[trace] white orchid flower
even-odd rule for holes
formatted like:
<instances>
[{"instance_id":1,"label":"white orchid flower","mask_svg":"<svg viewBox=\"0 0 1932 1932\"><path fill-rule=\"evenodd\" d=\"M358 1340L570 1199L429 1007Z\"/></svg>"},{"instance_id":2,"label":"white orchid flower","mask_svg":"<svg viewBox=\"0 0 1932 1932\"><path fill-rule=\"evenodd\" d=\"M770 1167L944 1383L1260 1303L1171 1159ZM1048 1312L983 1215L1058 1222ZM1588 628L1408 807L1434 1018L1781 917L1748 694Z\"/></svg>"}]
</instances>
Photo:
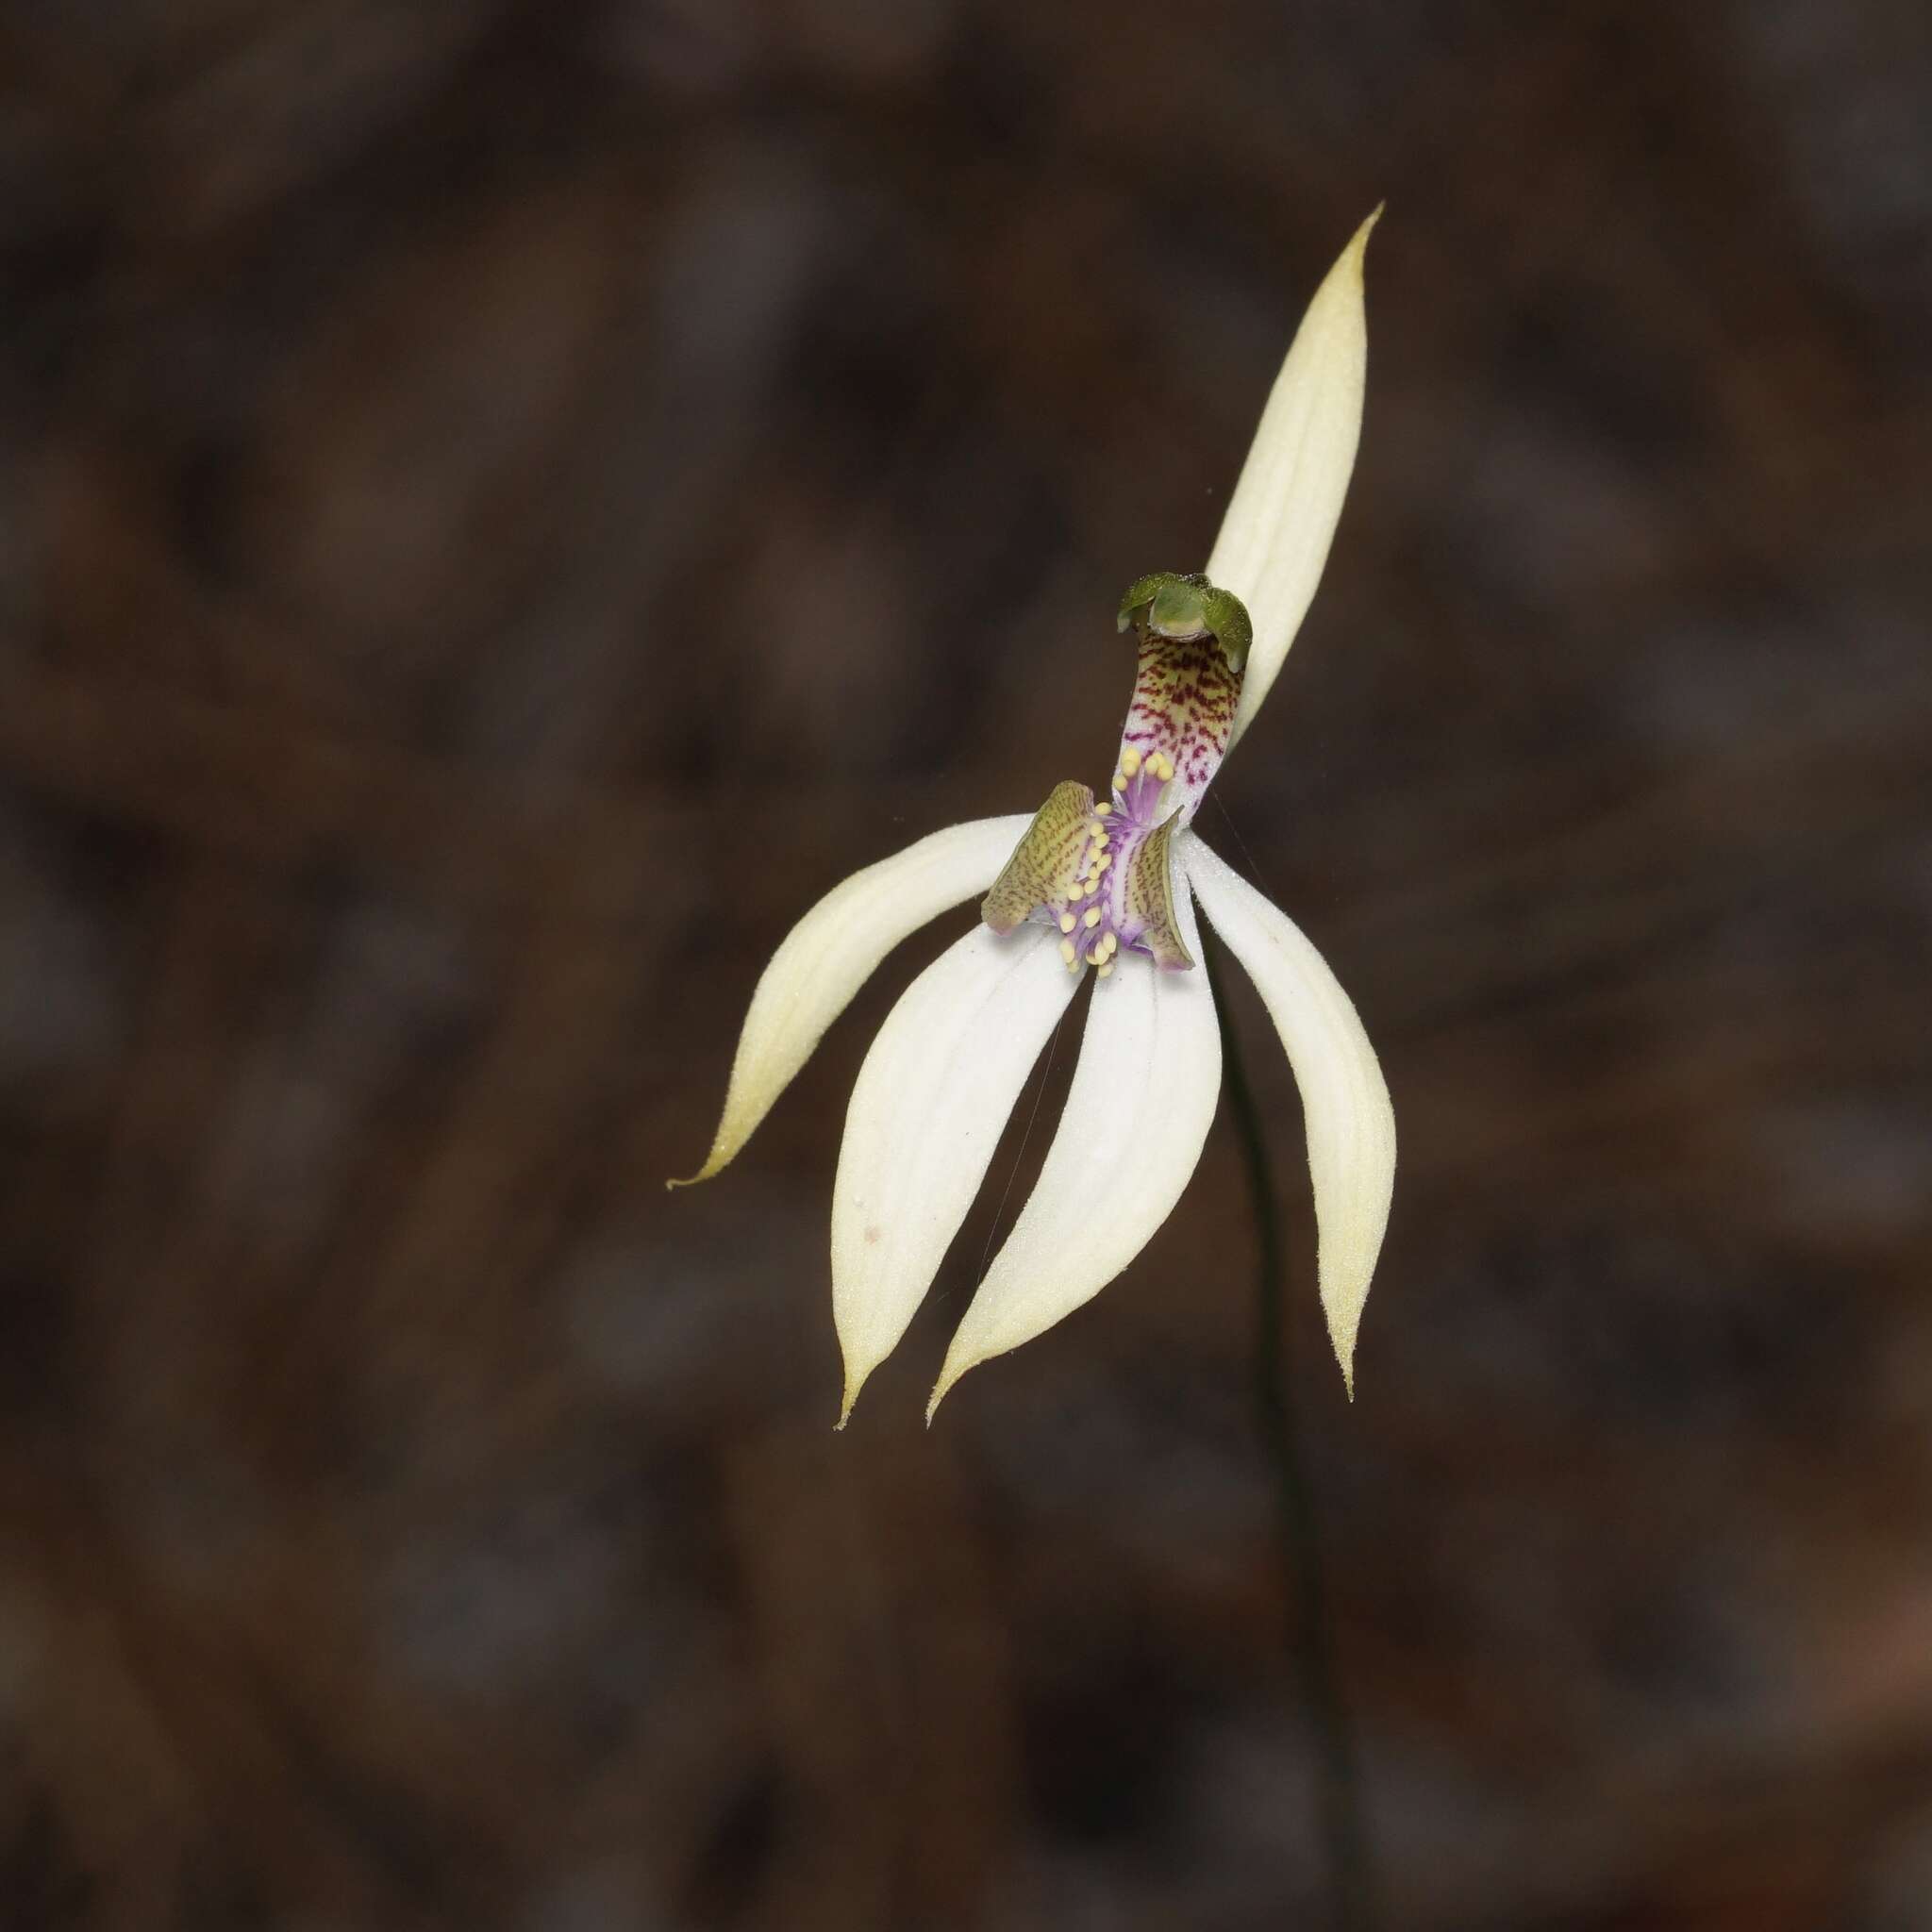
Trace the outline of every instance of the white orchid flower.
<instances>
[{"instance_id":1,"label":"white orchid flower","mask_svg":"<svg viewBox=\"0 0 1932 1932\"><path fill-rule=\"evenodd\" d=\"M1389 1214L1394 1166L1393 1114L1377 1060L1352 1004L1307 939L1188 828L1211 778L1271 688L1315 591L1357 451L1367 359L1361 267L1374 215L1363 224L1314 297L1276 381L1204 575L1158 574L1130 587L1119 616L1138 636L1138 676L1108 798L1073 780L1058 785L1036 815L986 819L940 831L844 880L798 924L763 973L741 1032L720 1127L697 1181L716 1174L735 1157L866 977L894 945L946 908L983 893L982 919L911 984L887 1019L862 1064L847 1114L831 1209L832 1303L846 1372L841 1427L867 1377L901 1340L968 1210L1029 1072L1090 966L1096 983L1069 1098L1036 1188L958 1324L926 1413L969 1369L1031 1340L1091 1299L1131 1262L1174 1207L1199 1159L1220 1091L1220 1029L1198 952L1194 900L1256 984L1301 1088L1318 1225L1320 1296L1349 1393L1357 1331Z\"/></svg>"}]
</instances>

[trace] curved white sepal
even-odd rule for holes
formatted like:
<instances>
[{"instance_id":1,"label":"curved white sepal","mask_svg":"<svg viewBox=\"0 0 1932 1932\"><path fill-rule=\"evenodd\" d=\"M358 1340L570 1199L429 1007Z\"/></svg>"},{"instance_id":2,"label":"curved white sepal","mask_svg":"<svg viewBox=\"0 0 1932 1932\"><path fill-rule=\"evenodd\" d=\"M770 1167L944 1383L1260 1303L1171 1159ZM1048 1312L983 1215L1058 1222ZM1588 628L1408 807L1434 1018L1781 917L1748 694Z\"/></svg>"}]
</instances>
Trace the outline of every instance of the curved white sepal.
<instances>
[{"instance_id":1,"label":"curved white sepal","mask_svg":"<svg viewBox=\"0 0 1932 1932\"><path fill-rule=\"evenodd\" d=\"M1318 1230L1320 1292L1333 1345L1352 1399L1354 1352L1358 1326L1389 1218L1396 1158L1394 1116L1379 1063L1353 1005L1313 945L1279 909L1190 833L1177 844L1177 855L1208 919L1253 980L1280 1036L1302 1095Z\"/></svg>"},{"instance_id":2,"label":"curved white sepal","mask_svg":"<svg viewBox=\"0 0 1932 1932\"><path fill-rule=\"evenodd\" d=\"M1108 980L1095 986L1078 1062L1060 1124L1035 1190L959 1324L927 1409L928 1420L949 1389L969 1370L1036 1337L1091 1298L1129 1264L1170 1214L1196 1166L1215 1109L1221 1073L1220 1035L1205 972L1161 970L1143 958L1123 955ZM1183 939L1197 958L1199 939L1185 882L1177 880L1174 909Z\"/></svg>"},{"instance_id":3,"label":"curved white sepal","mask_svg":"<svg viewBox=\"0 0 1932 1932\"><path fill-rule=\"evenodd\" d=\"M1355 461L1362 415L1367 353L1362 271L1368 237L1381 212L1379 208L1359 227L1310 303L1271 393L1206 570L1211 581L1241 598L1253 624L1253 639L1229 741L1230 750L1251 723L1272 686L1312 599L1328 554Z\"/></svg>"},{"instance_id":4,"label":"curved white sepal","mask_svg":"<svg viewBox=\"0 0 1932 1932\"><path fill-rule=\"evenodd\" d=\"M723 1115L709 1155L691 1183L711 1178L736 1156L848 1002L890 950L941 911L986 891L1031 824L1026 814L974 821L942 830L848 877L817 904L792 929L760 976L739 1042Z\"/></svg>"},{"instance_id":5,"label":"curved white sepal","mask_svg":"<svg viewBox=\"0 0 1932 1932\"><path fill-rule=\"evenodd\" d=\"M1056 931L1032 924L1003 939L979 924L914 981L885 1022L861 1069L848 1111L832 1205L833 1310L846 1370L841 1427L868 1374L897 1346L974 1196L1025 1078L1079 982L1062 962Z\"/></svg>"}]
</instances>

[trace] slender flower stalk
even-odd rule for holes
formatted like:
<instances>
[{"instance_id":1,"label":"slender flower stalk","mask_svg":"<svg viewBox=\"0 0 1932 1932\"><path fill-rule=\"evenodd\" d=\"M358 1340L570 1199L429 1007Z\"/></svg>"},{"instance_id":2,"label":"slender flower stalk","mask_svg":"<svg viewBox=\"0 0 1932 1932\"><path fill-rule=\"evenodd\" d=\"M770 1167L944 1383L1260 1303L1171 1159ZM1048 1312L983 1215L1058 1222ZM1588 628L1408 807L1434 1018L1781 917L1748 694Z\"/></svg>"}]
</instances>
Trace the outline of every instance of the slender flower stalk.
<instances>
[{"instance_id":1,"label":"slender flower stalk","mask_svg":"<svg viewBox=\"0 0 1932 1932\"><path fill-rule=\"evenodd\" d=\"M1213 947L1205 958L1221 1022L1229 1110L1248 1185L1257 1235L1257 1307L1254 1385L1261 1435L1274 1482L1279 1548L1284 1570L1287 1654L1298 1676L1318 1751L1316 1820L1324 1848L1330 1894L1328 1923L1339 1932L1366 1932L1375 1920L1371 1864L1351 1722L1332 1641L1314 1494L1303 1465L1293 1405L1291 1334L1285 1303L1283 1241L1263 1121L1234 1030Z\"/></svg>"},{"instance_id":2,"label":"slender flower stalk","mask_svg":"<svg viewBox=\"0 0 1932 1932\"><path fill-rule=\"evenodd\" d=\"M741 1034L720 1125L697 1181L714 1176L735 1157L852 995L892 946L947 908L982 894L981 920L907 989L874 1041L853 1090L834 1189L831 1239L834 1314L846 1369L841 1427L866 1378L901 1340L970 1207L1029 1070L1084 979L1096 982L1071 1091L1038 1183L957 1329L926 1413L971 1369L1032 1339L1089 1300L1129 1264L1171 1212L1195 1168L1221 1091L1221 1031L1201 956L1194 901L1257 985L1301 1087L1318 1222L1320 1290L1333 1344L1351 1395L1356 1334L1387 1221L1394 1170L1393 1117L1378 1063L1353 1007L1314 948L1281 911L1223 862L1191 827L1201 798L1270 690L1317 589L1359 441L1366 359L1362 270L1372 214L1317 291L1275 382L1205 574L1155 573L1128 587L1117 621L1137 641L1135 687L1106 795L1072 779L1056 787L1037 813L955 825L851 876L804 917L765 969Z\"/></svg>"}]
</instances>

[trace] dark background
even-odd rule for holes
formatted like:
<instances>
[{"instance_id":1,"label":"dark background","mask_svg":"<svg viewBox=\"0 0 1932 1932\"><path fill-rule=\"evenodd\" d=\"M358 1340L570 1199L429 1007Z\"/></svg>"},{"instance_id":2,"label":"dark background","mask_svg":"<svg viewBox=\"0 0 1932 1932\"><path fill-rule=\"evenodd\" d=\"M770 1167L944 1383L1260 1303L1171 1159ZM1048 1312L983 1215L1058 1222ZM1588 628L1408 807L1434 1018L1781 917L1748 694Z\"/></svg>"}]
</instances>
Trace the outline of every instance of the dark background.
<instances>
[{"instance_id":1,"label":"dark background","mask_svg":"<svg viewBox=\"0 0 1932 1932\"><path fill-rule=\"evenodd\" d=\"M1349 1409L1319 1328L1296 1100L1251 993L1237 1003L1291 1212L1294 1386L1386 1926L1922 1930L1932 1925L1932 1307L1927 1307L1932 513L1932 25L1917 0L1545 7L1232 0L109 1L0 15L0 1924L43 1927L1222 1931L1324 1923L1317 1763L1251 1386L1253 1237L1224 1119L1169 1227L1095 1306L961 1387L928 1435L920 1410L1014 1160L1004 1154L930 1304L841 1438L824 1239L842 1106L872 1027L964 913L890 960L725 1178L667 1196L706 1148L751 986L790 923L838 878L929 829L1105 775L1128 683L1113 601L1144 570L1199 567L1293 322L1361 215L1389 197L1370 258L1371 390L1359 466L1324 590L1259 724L1202 823L1309 931L1362 1010L1395 1095L1403 1165Z\"/></svg>"}]
</instances>

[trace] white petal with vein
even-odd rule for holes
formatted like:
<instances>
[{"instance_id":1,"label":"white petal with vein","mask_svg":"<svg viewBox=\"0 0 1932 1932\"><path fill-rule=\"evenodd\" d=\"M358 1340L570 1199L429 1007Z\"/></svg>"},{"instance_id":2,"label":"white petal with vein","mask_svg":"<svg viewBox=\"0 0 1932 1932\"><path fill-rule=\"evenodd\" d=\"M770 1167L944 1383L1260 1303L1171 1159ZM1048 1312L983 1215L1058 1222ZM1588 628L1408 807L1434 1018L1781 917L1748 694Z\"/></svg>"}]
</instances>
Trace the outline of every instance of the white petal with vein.
<instances>
[{"instance_id":1,"label":"white petal with vein","mask_svg":"<svg viewBox=\"0 0 1932 1932\"><path fill-rule=\"evenodd\" d=\"M1197 835L1187 834L1175 853L1200 898L1203 912L1255 983L1282 1041L1302 1095L1318 1228L1320 1291L1333 1344L1351 1394L1353 1357L1359 1322L1389 1217L1396 1157L1393 1113L1379 1063L1353 1005L1315 948L1282 912L1210 851Z\"/></svg>"},{"instance_id":2,"label":"white petal with vein","mask_svg":"<svg viewBox=\"0 0 1932 1932\"><path fill-rule=\"evenodd\" d=\"M1121 956L1109 979L1095 986L1078 1062L1062 1118L1036 1188L959 1324L928 1408L928 1417L953 1384L972 1367L1029 1341L1087 1302L1130 1263L1171 1212L1196 1166L1214 1111L1220 1084L1220 1039L1211 995L1203 970L1163 971L1140 957ZM1175 878L1174 910L1185 940L1198 959L1199 940L1184 879Z\"/></svg>"},{"instance_id":3,"label":"white petal with vein","mask_svg":"<svg viewBox=\"0 0 1932 1932\"><path fill-rule=\"evenodd\" d=\"M849 1108L834 1192L832 1236L834 1314L847 1373L841 1424L867 1376L897 1343L924 1297L977 1190L1029 1071L1079 982L1061 961L1058 933L1031 924L1002 939L979 924L914 981L885 1022L861 1069Z\"/></svg>"},{"instance_id":4,"label":"white petal with vein","mask_svg":"<svg viewBox=\"0 0 1932 1932\"><path fill-rule=\"evenodd\" d=\"M808 913L781 944L758 982L741 1035L722 1118L709 1156L692 1181L710 1179L736 1156L848 1002L891 949L942 910L986 892L1032 821L1022 814L971 822L942 830L846 878Z\"/></svg>"},{"instance_id":5,"label":"white petal with vein","mask_svg":"<svg viewBox=\"0 0 1932 1932\"><path fill-rule=\"evenodd\" d=\"M1244 601L1253 625L1253 638L1229 746L1242 735L1267 695L1315 593L1340 517L1359 439L1367 359L1362 273L1364 251L1380 209L1364 222L1311 301L1271 393L1206 570L1208 577Z\"/></svg>"}]
</instances>

